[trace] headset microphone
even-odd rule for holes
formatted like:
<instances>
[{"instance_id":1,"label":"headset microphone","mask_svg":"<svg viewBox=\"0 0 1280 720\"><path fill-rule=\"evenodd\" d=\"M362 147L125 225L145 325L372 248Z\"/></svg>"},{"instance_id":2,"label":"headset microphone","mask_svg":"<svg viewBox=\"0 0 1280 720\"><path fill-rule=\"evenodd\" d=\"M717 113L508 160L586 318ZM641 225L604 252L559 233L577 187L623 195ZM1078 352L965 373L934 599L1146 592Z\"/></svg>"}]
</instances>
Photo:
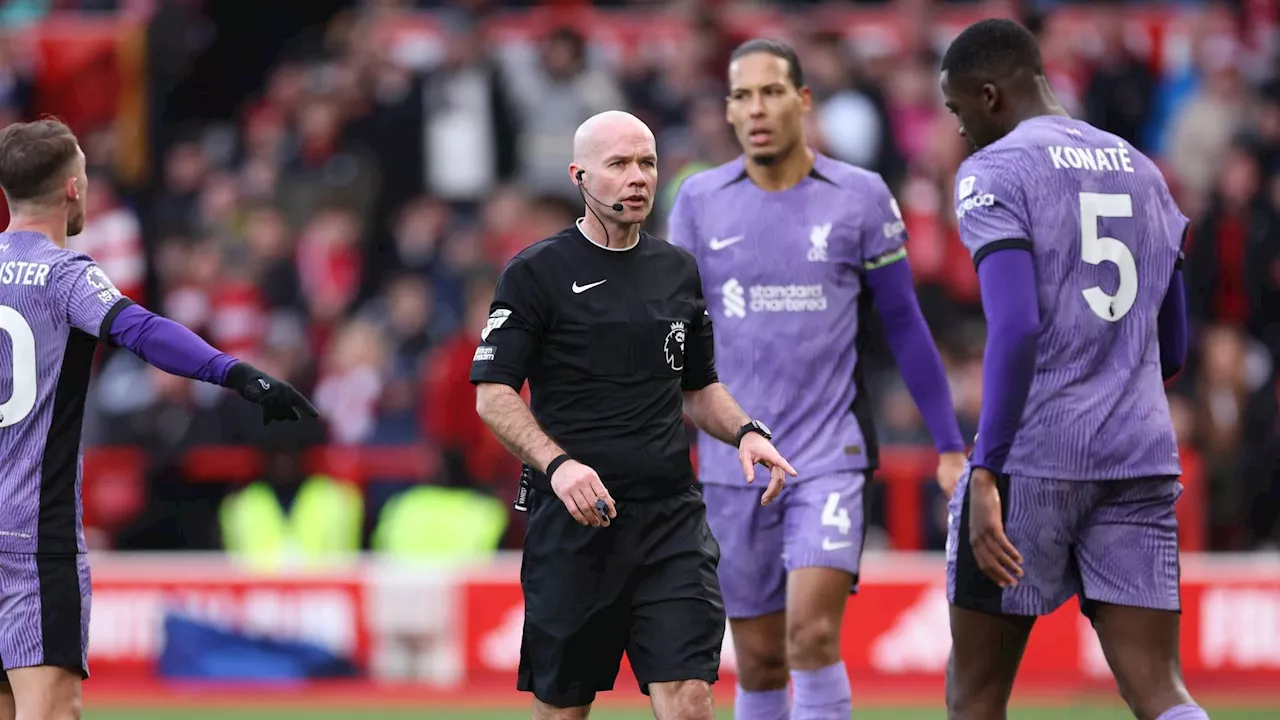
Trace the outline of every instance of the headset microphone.
<instances>
[{"instance_id":1,"label":"headset microphone","mask_svg":"<svg viewBox=\"0 0 1280 720\"><path fill-rule=\"evenodd\" d=\"M599 204L604 205L604 203L592 195L585 187L582 181L582 177L585 171L583 170L579 170L576 175L580 191L584 193L593 200ZM625 209L623 203L615 203L610 206L614 212L621 212Z\"/></svg>"}]
</instances>

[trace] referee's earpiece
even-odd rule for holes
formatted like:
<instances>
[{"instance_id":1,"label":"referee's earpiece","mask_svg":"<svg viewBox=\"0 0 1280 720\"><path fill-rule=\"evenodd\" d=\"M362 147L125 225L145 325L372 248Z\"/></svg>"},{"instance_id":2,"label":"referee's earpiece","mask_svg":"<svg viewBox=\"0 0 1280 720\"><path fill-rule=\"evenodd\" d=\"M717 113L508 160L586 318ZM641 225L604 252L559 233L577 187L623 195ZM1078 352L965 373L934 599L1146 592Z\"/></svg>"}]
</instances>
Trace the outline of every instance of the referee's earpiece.
<instances>
[{"instance_id":1,"label":"referee's earpiece","mask_svg":"<svg viewBox=\"0 0 1280 720\"><path fill-rule=\"evenodd\" d=\"M584 169L579 169L576 174L577 184L581 192L585 193L585 195L600 204L605 204L593 196L585 187L583 181ZM615 203L610 206L614 212L621 212L624 210L624 206L620 203Z\"/></svg>"}]
</instances>

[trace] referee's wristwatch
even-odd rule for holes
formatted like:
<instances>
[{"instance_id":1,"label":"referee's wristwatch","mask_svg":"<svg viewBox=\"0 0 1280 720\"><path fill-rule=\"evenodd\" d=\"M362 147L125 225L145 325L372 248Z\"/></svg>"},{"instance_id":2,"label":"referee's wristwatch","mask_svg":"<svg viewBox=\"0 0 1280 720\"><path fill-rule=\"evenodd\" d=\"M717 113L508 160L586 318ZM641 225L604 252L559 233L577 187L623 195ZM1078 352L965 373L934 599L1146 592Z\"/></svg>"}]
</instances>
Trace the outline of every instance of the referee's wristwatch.
<instances>
[{"instance_id":1,"label":"referee's wristwatch","mask_svg":"<svg viewBox=\"0 0 1280 720\"><path fill-rule=\"evenodd\" d=\"M746 435L750 433L757 433L763 436L766 440L771 440L772 434L768 427L762 422L758 420L752 420L745 424L738 430L735 442L735 446L739 446Z\"/></svg>"}]
</instances>

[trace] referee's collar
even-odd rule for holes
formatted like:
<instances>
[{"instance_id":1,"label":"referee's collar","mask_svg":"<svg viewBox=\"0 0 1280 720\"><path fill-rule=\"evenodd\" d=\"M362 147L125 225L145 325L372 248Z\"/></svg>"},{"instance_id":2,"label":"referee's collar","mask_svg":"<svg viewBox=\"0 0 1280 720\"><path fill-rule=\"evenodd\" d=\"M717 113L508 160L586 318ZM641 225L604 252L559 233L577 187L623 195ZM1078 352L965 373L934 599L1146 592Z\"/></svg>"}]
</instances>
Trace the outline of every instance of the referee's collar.
<instances>
[{"instance_id":1,"label":"referee's collar","mask_svg":"<svg viewBox=\"0 0 1280 720\"><path fill-rule=\"evenodd\" d=\"M575 228L580 236L588 242L599 249L611 252L627 252L633 250L640 244L640 240L639 236L634 244L628 247L622 248L616 248L608 247L600 243L588 236L583 227L584 217L579 217L575 222Z\"/></svg>"}]
</instances>

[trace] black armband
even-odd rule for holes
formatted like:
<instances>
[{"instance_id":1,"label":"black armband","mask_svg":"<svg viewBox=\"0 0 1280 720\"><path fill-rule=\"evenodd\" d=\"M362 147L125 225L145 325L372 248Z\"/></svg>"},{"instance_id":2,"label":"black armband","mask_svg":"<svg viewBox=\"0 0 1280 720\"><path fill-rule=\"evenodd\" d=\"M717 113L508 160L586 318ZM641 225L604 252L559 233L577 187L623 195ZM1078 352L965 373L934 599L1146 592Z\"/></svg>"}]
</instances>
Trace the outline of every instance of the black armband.
<instances>
[{"instance_id":1,"label":"black armband","mask_svg":"<svg viewBox=\"0 0 1280 720\"><path fill-rule=\"evenodd\" d=\"M569 455L563 453L549 462L544 473L549 483L555 471L563 464L571 459Z\"/></svg>"}]
</instances>

